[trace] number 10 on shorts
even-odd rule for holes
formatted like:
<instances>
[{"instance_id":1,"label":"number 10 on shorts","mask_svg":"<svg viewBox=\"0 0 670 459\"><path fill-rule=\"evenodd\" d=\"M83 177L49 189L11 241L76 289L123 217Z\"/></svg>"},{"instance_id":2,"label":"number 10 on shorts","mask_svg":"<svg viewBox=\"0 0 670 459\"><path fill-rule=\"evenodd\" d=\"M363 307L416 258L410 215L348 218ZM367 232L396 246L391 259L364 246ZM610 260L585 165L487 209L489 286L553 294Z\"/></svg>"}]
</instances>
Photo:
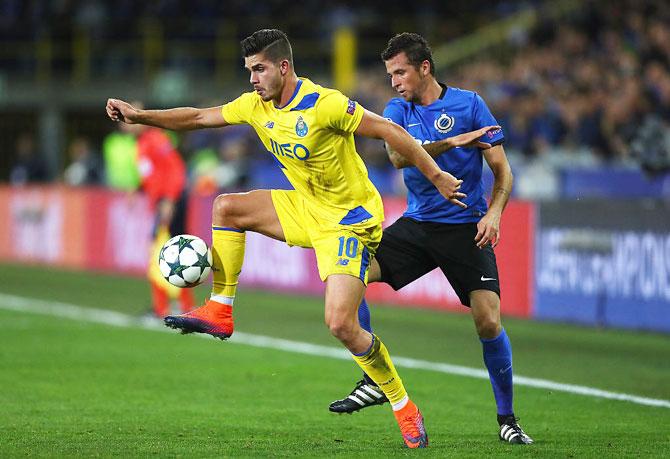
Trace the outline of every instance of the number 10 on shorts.
<instances>
[{"instance_id":1,"label":"number 10 on shorts","mask_svg":"<svg viewBox=\"0 0 670 459\"><path fill-rule=\"evenodd\" d=\"M355 258L357 254L358 244L358 240L354 237L345 238L345 236L338 237L339 241L338 257L345 256L349 258Z\"/></svg>"}]
</instances>

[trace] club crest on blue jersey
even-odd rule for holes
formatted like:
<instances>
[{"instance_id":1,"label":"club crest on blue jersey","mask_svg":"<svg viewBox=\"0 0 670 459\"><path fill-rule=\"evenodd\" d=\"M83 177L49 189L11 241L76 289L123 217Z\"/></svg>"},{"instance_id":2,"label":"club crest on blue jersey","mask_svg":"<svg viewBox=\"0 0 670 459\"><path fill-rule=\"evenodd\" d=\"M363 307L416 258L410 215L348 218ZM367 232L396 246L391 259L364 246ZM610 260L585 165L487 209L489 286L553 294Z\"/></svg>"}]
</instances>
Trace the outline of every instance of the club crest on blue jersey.
<instances>
[{"instance_id":1,"label":"club crest on blue jersey","mask_svg":"<svg viewBox=\"0 0 670 459\"><path fill-rule=\"evenodd\" d=\"M308 131L308 127L302 116L298 116L296 124L295 129L296 134L300 137L303 137L307 135Z\"/></svg>"},{"instance_id":2,"label":"club crest on blue jersey","mask_svg":"<svg viewBox=\"0 0 670 459\"><path fill-rule=\"evenodd\" d=\"M455 121L453 116L450 116L442 112L439 117L435 119L434 125L435 129L441 133L448 133L453 129Z\"/></svg>"}]
</instances>

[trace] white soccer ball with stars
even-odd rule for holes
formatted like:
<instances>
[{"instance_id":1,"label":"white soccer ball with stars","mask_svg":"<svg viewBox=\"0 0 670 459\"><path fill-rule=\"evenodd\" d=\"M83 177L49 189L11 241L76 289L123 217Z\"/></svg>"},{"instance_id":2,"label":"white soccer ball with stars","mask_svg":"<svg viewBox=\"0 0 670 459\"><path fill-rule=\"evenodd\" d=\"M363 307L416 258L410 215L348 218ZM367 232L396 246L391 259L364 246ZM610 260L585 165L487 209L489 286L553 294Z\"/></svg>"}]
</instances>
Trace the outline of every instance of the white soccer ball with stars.
<instances>
[{"instance_id":1,"label":"white soccer ball with stars","mask_svg":"<svg viewBox=\"0 0 670 459\"><path fill-rule=\"evenodd\" d=\"M173 237L167 241L161 249L158 262L160 271L166 280L177 287L193 287L203 282L210 275L212 264L212 256L211 251L205 242L197 236L185 234L181 234Z\"/></svg>"}]
</instances>

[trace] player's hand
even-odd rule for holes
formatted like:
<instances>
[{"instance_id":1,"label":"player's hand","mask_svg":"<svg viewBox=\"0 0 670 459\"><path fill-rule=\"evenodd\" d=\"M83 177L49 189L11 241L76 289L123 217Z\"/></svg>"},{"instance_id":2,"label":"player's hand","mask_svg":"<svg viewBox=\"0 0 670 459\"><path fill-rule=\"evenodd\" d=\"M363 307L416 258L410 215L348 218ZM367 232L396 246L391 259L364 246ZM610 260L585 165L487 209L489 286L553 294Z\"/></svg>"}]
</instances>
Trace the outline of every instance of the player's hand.
<instances>
[{"instance_id":1,"label":"player's hand","mask_svg":"<svg viewBox=\"0 0 670 459\"><path fill-rule=\"evenodd\" d=\"M476 147L482 149L486 149L491 148L491 144L481 141L480 138L488 132L500 129L500 126L494 125L496 126L486 126L479 129L454 136L449 138L451 147Z\"/></svg>"},{"instance_id":2,"label":"player's hand","mask_svg":"<svg viewBox=\"0 0 670 459\"><path fill-rule=\"evenodd\" d=\"M136 124L139 111L129 103L118 99L110 99L107 100L106 111L110 119L117 122L122 121L128 124Z\"/></svg>"},{"instance_id":3,"label":"player's hand","mask_svg":"<svg viewBox=\"0 0 670 459\"><path fill-rule=\"evenodd\" d=\"M487 212L477 225L477 233L474 239L477 247L481 249L490 243L493 249L500 243L500 214L493 212Z\"/></svg>"},{"instance_id":4,"label":"player's hand","mask_svg":"<svg viewBox=\"0 0 670 459\"><path fill-rule=\"evenodd\" d=\"M452 203L466 209L467 205L459 200L466 197L467 195L459 191L463 180L456 179L454 176L443 170L433 183L441 194Z\"/></svg>"}]
</instances>

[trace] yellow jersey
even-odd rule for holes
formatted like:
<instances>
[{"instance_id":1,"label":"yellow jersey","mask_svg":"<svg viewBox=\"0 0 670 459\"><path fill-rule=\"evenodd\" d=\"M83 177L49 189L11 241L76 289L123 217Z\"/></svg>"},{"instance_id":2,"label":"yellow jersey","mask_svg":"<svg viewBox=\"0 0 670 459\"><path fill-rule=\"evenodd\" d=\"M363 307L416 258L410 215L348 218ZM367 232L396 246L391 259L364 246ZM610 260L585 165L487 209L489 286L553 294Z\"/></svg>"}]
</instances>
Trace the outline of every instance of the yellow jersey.
<instances>
[{"instance_id":1,"label":"yellow jersey","mask_svg":"<svg viewBox=\"0 0 670 459\"><path fill-rule=\"evenodd\" d=\"M272 101L265 102L256 92L245 93L222 107L223 119L229 124L250 124L292 185L305 199L311 211L316 217L332 223L347 224L367 223L376 224L383 221L383 207L380 195L368 177L367 169L356 150L353 134L362 120L364 109L338 91L320 86L304 78L300 78L294 94L284 107L276 107Z\"/></svg>"}]
</instances>

